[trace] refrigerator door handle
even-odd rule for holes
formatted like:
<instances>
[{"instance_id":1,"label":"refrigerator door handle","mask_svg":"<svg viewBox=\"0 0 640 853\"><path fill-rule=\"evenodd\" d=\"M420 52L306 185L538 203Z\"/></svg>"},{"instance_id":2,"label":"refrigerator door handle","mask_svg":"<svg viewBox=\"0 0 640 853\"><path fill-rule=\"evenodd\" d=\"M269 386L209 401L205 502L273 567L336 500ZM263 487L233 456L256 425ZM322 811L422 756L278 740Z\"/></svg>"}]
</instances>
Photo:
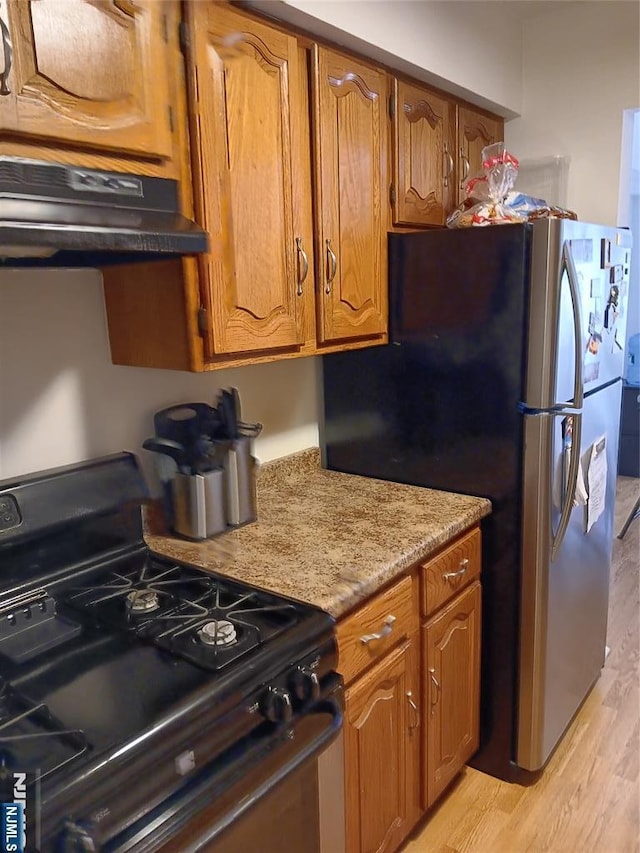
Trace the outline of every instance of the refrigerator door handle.
<instances>
[{"instance_id":1,"label":"refrigerator door handle","mask_svg":"<svg viewBox=\"0 0 640 853\"><path fill-rule=\"evenodd\" d=\"M583 362L582 347L582 324L580 304L580 294L577 273L571 250L570 242L566 240L563 245L562 258L562 266L567 272L572 305L574 325L574 353L575 351L573 406L580 409L583 404L583 373L582 366Z\"/></svg>"},{"instance_id":2,"label":"refrigerator door handle","mask_svg":"<svg viewBox=\"0 0 640 853\"><path fill-rule=\"evenodd\" d=\"M567 478L567 487L562 489L563 501L558 527L553 537L551 551L551 560L554 561L563 542L569 522L571 513L573 509L577 486L580 460L582 422L582 413L575 413L571 415L573 419L573 429L571 445L568 450L563 450L563 453L570 452L570 459Z\"/></svg>"}]
</instances>

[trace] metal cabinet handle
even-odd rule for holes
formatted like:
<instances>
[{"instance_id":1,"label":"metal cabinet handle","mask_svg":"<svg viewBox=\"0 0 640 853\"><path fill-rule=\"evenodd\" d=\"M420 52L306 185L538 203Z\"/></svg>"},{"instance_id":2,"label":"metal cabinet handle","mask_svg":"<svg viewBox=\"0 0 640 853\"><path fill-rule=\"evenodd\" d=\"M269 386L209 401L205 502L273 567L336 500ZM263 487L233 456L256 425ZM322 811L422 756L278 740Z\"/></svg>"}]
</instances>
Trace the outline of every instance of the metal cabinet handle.
<instances>
[{"instance_id":1,"label":"metal cabinet handle","mask_svg":"<svg viewBox=\"0 0 640 853\"><path fill-rule=\"evenodd\" d=\"M458 571L452 572L448 572L443 574L443 578L449 581L456 578L460 577L465 574L468 568L469 562L468 558L465 558L460 561L460 567Z\"/></svg>"},{"instance_id":2,"label":"metal cabinet handle","mask_svg":"<svg viewBox=\"0 0 640 853\"><path fill-rule=\"evenodd\" d=\"M296 237L296 245L298 256L298 267L297 290L297 296L303 296L303 283L306 279L308 272L308 259L303 247L301 237Z\"/></svg>"},{"instance_id":3,"label":"metal cabinet handle","mask_svg":"<svg viewBox=\"0 0 640 853\"><path fill-rule=\"evenodd\" d=\"M360 642L365 645L372 641L382 639L389 635L392 632L396 617L392 615L388 615L384 621L382 629L378 632L364 635L360 638Z\"/></svg>"},{"instance_id":4,"label":"metal cabinet handle","mask_svg":"<svg viewBox=\"0 0 640 853\"><path fill-rule=\"evenodd\" d=\"M435 711L435 707L438 703L441 691L441 687L437 678L436 677L434 668L429 668L428 672L429 671L432 683L435 687L437 691L435 701L431 701L431 716L433 716Z\"/></svg>"},{"instance_id":5,"label":"metal cabinet handle","mask_svg":"<svg viewBox=\"0 0 640 853\"><path fill-rule=\"evenodd\" d=\"M331 248L331 240L326 238L326 258L327 262L326 269L326 281L325 292L327 295L331 293L332 287L332 283L335 277L337 270L337 259L335 254Z\"/></svg>"},{"instance_id":6,"label":"metal cabinet handle","mask_svg":"<svg viewBox=\"0 0 640 853\"><path fill-rule=\"evenodd\" d=\"M464 167L463 172L460 183L460 188L464 190L464 183L469 175L470 169L470 163L468 158L464 154L463 148L460 148L459 155Z\"/></svg>"},{"instance_id":7,"label":"metal cabinet handle","mask_svg":"<svg viewBox=\"0 0 640 853\"><path fill-rule=\"evenodd\" d=\"M412 731L416 729L420 726L420 717L419 710L416 704L413 699L413 695L411 690L407 691L406 695L408 702L416 717L416 721L413 725L409 725L409 731Z\"/></svg>"},{"instance_id":8,"label":"metal cabinet handle","mask_svg":"<svg viewBox=\"0 0 640 853\"><path fill-rule=\"evenodd\" d=\"M445 163L443 181L444 187L448 188L449 184L449 180L453 172L454 165L454 161L448 149L448 147L445 143L443 150L443 156L445 159Z\"/></svg>"},{"instance_id":9,"label":"metal cabinet handle","mask_svg":"<svg viewBox=\"0 0 640 853\"><path fill-rule=\"evenodd\" d=\"M11 91L8 85L8 78L11 70L12 62L12 47L9 29L5 22L0 17L0 31L2 38L2 44L4 60L4 68L0 76L0 96L10 95Z\"/></svg>"}]
</instances>

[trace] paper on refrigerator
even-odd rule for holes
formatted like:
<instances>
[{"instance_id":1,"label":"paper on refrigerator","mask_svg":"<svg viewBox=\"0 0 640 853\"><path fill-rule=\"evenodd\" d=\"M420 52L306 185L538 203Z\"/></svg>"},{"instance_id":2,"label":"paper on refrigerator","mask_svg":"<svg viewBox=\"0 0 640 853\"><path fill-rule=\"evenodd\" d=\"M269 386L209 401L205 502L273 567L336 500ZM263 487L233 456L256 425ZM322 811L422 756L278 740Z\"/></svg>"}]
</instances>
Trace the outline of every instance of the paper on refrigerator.
<instances>
[{"instance_id":1,"label":"paper on refrigerator","mask_svg":"<svg viewBox=\"0 0 640 853\"><path fill-rule=\"evenodd\" d=\"M591 445L588 455L587 481L588 489L588 495L586 519L586 532L588 533L593 525L604 511L605 503L607 476L606 436L603 435Z\"/></svg>"}]
</instances>

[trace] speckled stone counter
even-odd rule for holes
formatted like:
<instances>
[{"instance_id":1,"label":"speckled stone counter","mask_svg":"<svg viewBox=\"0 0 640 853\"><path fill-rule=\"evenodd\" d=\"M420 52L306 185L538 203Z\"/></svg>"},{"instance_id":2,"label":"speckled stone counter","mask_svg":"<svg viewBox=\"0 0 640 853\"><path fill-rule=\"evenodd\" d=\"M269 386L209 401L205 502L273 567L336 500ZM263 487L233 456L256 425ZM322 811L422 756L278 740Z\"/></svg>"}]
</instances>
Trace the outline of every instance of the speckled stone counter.
<instances>
[{"instance_id":1,"label":"speckled stone counter","mask_svg":"<svg viewBox=\"0 0 640 853\"><path fill-rule=\"evenodd\" d=\"M149 523L146 538L151 548L163 555L190 562L239 580L319 606L338 618L398 575L438 550L441 546L492 511L489 500L322 470L317 447L265 464L258 473L258 521L204 542L192 542L170 535L158 520Z\"/></svg>"}]
</instances>

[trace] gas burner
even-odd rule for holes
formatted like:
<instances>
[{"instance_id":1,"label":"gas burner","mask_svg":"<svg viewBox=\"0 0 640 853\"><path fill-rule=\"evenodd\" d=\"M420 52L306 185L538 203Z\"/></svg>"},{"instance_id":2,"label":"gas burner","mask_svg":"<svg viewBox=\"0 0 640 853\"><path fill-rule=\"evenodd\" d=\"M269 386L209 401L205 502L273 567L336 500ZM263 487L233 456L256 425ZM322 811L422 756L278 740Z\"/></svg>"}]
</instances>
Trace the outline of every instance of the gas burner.
<instances>
[{"instance_id":1,"label":"gas burner","mask_svg":"<svg viewBox=\"0 0 640 853\"><path fill-rule=\"evenodd\" d=\"M203 643L207 645L220 646L227 646L234 645L237 641L237 634L235 626L229 621L225 620L212 620L205 623L197 632L198 636Z\"/></svg>"},{"instance_id":2,"label":"gas burner","mask_svg":"<svg viewBox=\"0 0 640 853\"><path fill-rule=\"evenodd\" d=\"M129 592L126 597L130 610L134 613L145 613L152 612L158 609L160 605L160 598L158 593L150 588L143 588L141 589L135 589Z\"/></svg>"}]
</instances>

